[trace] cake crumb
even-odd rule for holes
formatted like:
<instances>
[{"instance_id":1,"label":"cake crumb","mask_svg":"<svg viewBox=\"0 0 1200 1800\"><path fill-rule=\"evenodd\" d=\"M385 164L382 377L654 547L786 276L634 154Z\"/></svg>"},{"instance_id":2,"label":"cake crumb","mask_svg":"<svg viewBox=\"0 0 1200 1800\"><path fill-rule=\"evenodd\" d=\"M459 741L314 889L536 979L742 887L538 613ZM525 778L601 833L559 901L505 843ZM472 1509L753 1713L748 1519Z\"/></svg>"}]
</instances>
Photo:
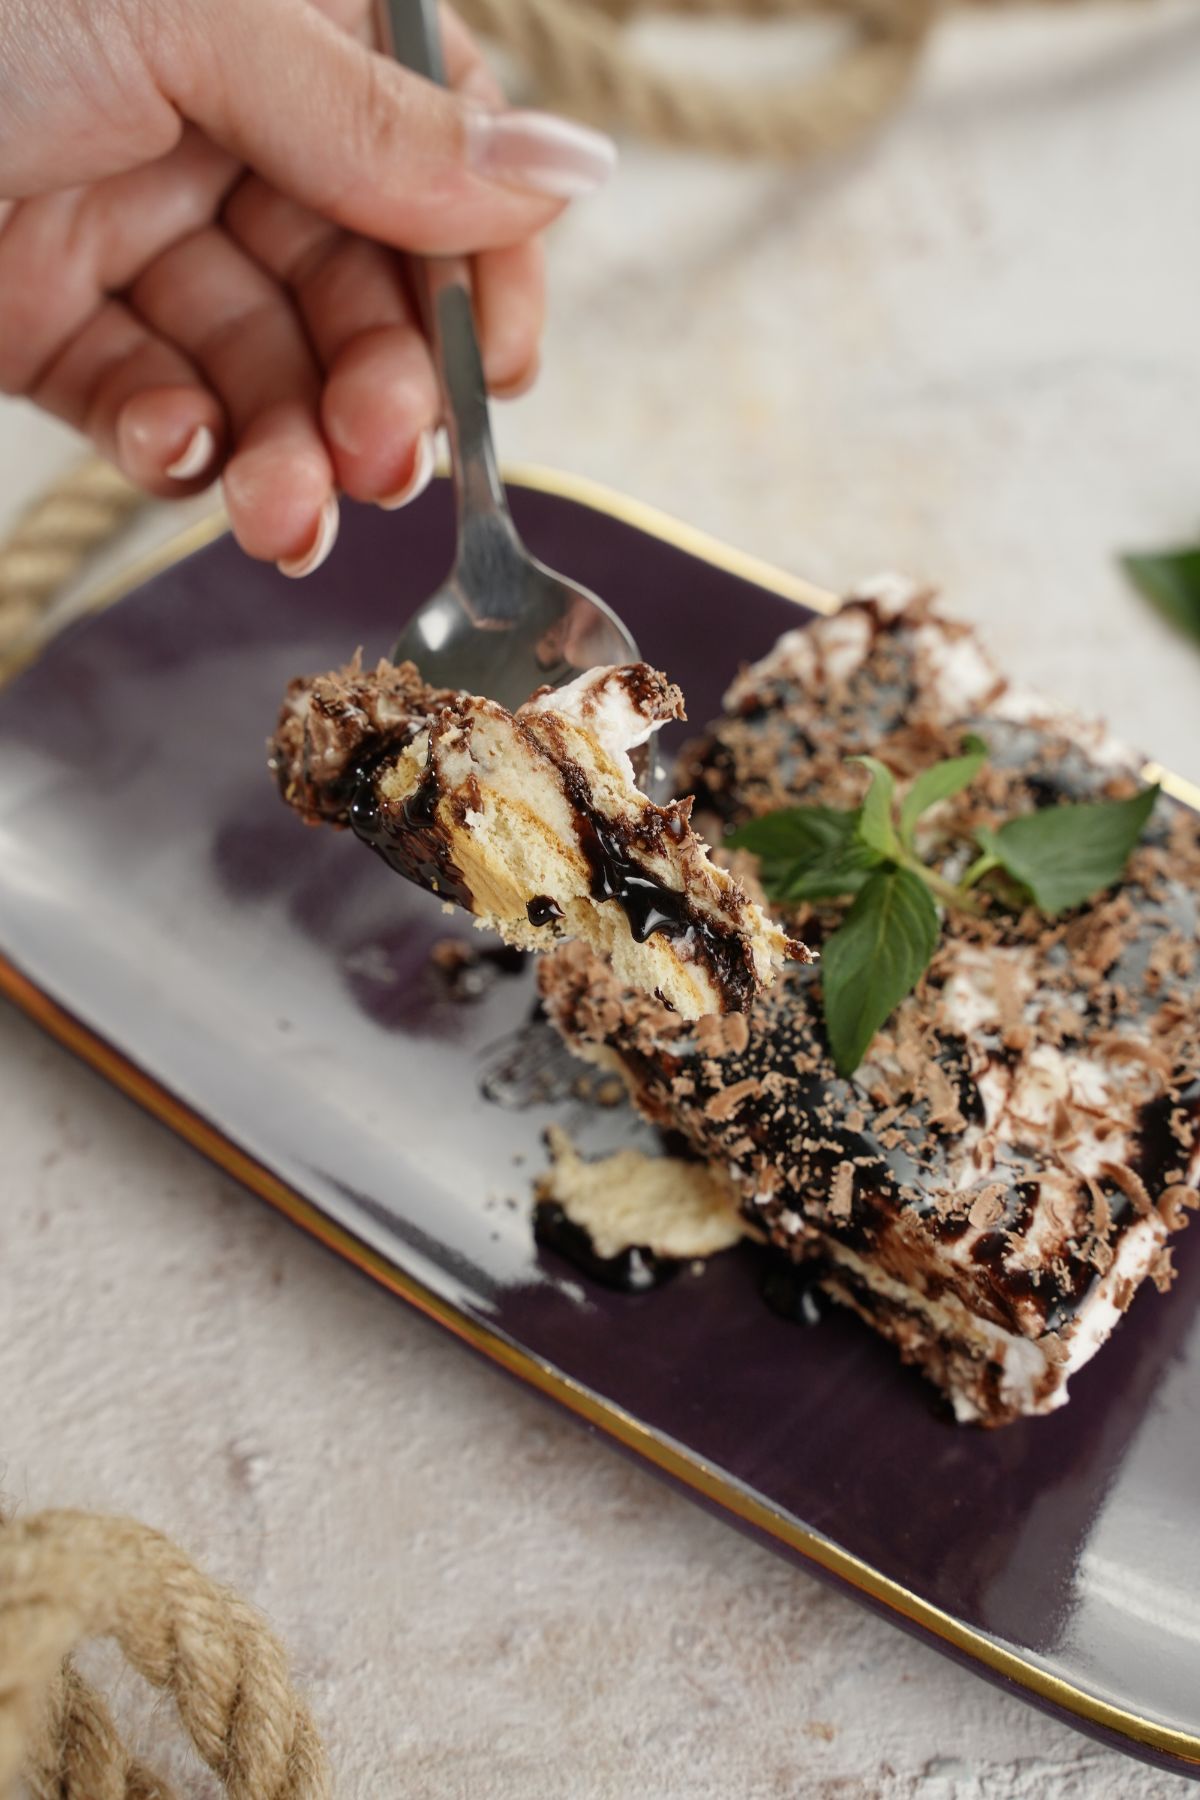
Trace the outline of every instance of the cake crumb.
<instances>
[{"instance_id":1,"label":"cake crumb","mask_svg":"<svg viewBox=\"0 0 1200 1800\"><path fill-rule=\"evenodd\" d=\"M729 1086L719 1088L706 1103L705 1112L710 1119L720 1122L730 1119L739 1109L743 1101L761 1090L762 1083L758 1077L747 1077Z\"/></svg>"},{"instance_id":2,"label":"cake crumb","mask_svg":"<svg viewBox=\"0 0 1200 1800\"><path fill-rule=\"evenodd\" d=\"M968 1214L968 1221L971 1226L979 1230L985 1230L996 1224L1003 1218L1005 1211L1005 1190L1002 1184L992 1183L981 1189L972 1202Z\"/></svg>"},{"instance_id":3,"label":"cake crumb","mask_svg":"<svg viewBox=\"0 0 1200 1800\"><path fill-rule=\"evenodd\" d=\"M553 1125L545 1133L552 1166L536 1181L536 1198L558 1203L571 1221L586 1231L598 1256L611 1259L634 1247L648 1249L661 1258L684 1261L701 1260L731 1247L746 1233L732 1185L708 1164L667 1156L655 1157L629 1147L592 1161L585 1160L566 1131Z\"/></svg>"},{"instance_id":4,"label":"cake crumb","mask_svg":"<svg viewBox=\"0 0 1200 1800\"><path fill-rule=\"evenodd\" d=\"M1100 1172L1112 1180L1130 1201L1138 1213L1144 1216L1153 1211L1153 1203L1143 1180L1136 1171L1122 1163L1105 1162L1100 1165Z\"/></svg>"},{"instance_id":5,"label":"cake crumb","mask_svg":"<svg viewBox=\"0 0 1200 1800\"><path fill-rule=\"evenodd\" d=\"M837 1219L849 1219L853 1210L854 1170L850 1163L842 1162L834 1173L831 1195L828 1210L831 1217Z\"/></svg>"},{"instance_id":6,"label":"cake crumb","mask_svg":"<svg viewBox=\"0 0 1200 1800\"><path fill-rule=\"evenodd\" d=\"M1150 1268L1150 1277L1159 1293L1166 1293L1172 1286L1177 1276L1177 1271L1174 1266L1172 1248L1164 1245L1160 1250Z\"/></svg>"}]
</instances>

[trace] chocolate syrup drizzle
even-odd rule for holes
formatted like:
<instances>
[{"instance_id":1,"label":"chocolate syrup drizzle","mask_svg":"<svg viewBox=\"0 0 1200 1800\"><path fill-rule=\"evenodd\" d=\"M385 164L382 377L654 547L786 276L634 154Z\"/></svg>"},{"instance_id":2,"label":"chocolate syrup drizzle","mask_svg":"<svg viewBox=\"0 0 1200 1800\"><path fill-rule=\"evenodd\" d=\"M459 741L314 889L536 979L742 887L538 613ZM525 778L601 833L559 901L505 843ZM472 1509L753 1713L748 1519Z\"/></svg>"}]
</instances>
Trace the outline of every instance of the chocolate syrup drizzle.
<instances>
[{"instance_id":1,"label":"chocolate syrup drizzle","mask_svg":"<svg viewBox=\"0 0 1200 1800\"><path fill-rule=\"evenodd\" d=\"M543 927L557 920L562 919L564 915L562 907L549 895L536 895L527 902L526 911L530 924L536 927Z\"/></svg>"},{"instance_id":2,"label":"chocolate syrup drizzle","mask_svg":"<svg viewBox=\"0 0 1200 1800\"><path fill-rule=\"evenodd\" d=\"M356 769L346 820L353 832L399 874L470 910L473 898L462 874L452 860L446 834L437 821L437 808L442 791L436 768L431 761L416 789L397 806L380 798L378 783L383 761L394 753L394 747L371 758Z\"/></svg>"},{"instance_id":3,"label":"chocolate syrup drizzle","mask_svg":"<svg viewBox=\"0 0 1200 1800\"><path fill-rule=\"evenodd\" d=\"M634 942L645 943L654 934L688 944L707 968L726 1010L746 1011L759 988L750 947L732 922L727 928L700 912L683 892L667 887L651 873L632 851L638 832L628 821L603 818L594 807L587 782L578 766L565 762L559 765L565 792L571 805L578 844L590 868L590 894L597 902L614 901L624 910ZM682 821L677 813L649 808L640 824L643 837L682 837Z\"/></svg>"}]
</instances>

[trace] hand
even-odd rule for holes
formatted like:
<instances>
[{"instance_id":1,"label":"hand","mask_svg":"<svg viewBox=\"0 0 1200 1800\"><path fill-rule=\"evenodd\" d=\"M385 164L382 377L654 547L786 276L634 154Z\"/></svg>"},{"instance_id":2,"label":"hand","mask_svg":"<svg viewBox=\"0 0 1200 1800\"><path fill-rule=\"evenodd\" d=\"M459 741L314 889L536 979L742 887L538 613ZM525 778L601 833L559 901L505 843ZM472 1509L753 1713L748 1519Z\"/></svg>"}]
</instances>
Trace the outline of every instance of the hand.
<instances>
[{"instance_id":1,"label":"hand","mask_svg":"<svg viewBox=\"0 0 1200 1800\"><path fill-rule=\"evenodd\" d=\"M0 0L0 391L24 396L85 432L135 480L157 495L187 495L222 472L232 528L246 551L303 575L325 558L337 533L337 490L390 507L405 503L428 481L439 403L435 375L396 251L472 253L485 371L494 394L518 393L534 379L543 314L542 231L570 197L601 185L615 158L608 139L552 116L511 111L456 16L442 14L450 93L423 80L369 49L369 0Z\"/></svg>"}]
</instances>

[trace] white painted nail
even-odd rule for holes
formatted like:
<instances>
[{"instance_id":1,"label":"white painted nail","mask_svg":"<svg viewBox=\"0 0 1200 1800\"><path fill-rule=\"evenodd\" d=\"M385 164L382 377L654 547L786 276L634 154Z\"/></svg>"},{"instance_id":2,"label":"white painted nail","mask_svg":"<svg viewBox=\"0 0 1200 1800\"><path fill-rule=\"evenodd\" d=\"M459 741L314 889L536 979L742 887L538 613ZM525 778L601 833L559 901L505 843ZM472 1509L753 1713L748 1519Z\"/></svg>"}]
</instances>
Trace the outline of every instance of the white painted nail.
<instances>
[{"instance_id":1,"label":"white painted nail","mask_svg":"<svg viewBox=\"0 0 1200 1800\"><path fill-rule=\"evenodd\" d=\"M466 116L466 157L473 170L486 179L565 200L593 193L605 183L617 164L617 149L610 137L553 114L520 110L495 111L470 106Z\"/></svg>"},{"instance_id":2,"label":"white painted nail","mask_svg":"<svg viewBox=\"0 0 1200 1800\"><path fill-rule=\"evenodd\" d=\"M190 481L201 475L212 463L216 447L214 433L205 425L201 424L193 431L180 455L166 467L165 472L170 478L181 481Z\"/></svg>"},{"instance_id":3,"label":"white painted nail","mask_svg":"<svg viewBox=\"0 0 1200 1800\"><path fill-rule=\"evenodd\" d=\"M324 563L334 546L338 535L339 523L339 507L336 495L330 495L322 505L315 537L309 549L300 556L280 560L276 565L281 573L290 578L298 579L309 575Z\"/></svg>"},{"instance_id":4,"label":"white painted nail","mask_svg":"<svg viewBox=\"0 0 1200 1800\"><path fill-rule=\"evenodd\" d=\"M416 499L427 487L434 474L436 462L434 432L428 428L419 435L412 468L407 482L403 487L390 494L379 497L376 504L384 510L396 510Z\"/></svg>"}]
</instances>

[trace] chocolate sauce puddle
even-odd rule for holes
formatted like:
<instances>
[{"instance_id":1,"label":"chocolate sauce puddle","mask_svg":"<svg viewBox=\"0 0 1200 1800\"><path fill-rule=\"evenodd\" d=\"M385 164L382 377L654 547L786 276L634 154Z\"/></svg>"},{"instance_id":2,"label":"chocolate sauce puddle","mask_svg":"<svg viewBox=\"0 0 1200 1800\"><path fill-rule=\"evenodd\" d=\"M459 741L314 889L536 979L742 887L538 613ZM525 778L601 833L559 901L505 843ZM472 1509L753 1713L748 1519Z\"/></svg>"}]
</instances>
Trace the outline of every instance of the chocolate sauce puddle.
<instances>
[{"instance_id":1,"label":"chocolate sauce puddle","mask_svg":"<svg viewBox=\"0 0 1200 1800\"><path fill-rule=\"evenodd\" d=\"M662 1285L675 1276L682 1265L677 1259L661 1257L647 1246L630 1246L611 1258L600 1256L586 1228L572 1221L559 1202L544 1200L537 1203L534 1213L534 1237L538 1245L552 1250L570 1262L592 1281L611 1289L628 1294L646 1293Z\"/></svg>"},{"instance_id":2,"label":"chocolate sauce puddle","mask_svg":"<svg viewBox=\"0 0 1200 1800\"><path fill-rule=\"evenodd\" d=\"M765 1270L760 1285L760 1297L771 1312L790 1323L811 1327L822 1322L830 1303L822 1296L819 1286L821 1269L813 1264L796 1263L785 1257L768 1253Z\"/></svg>"}]
</instances>

